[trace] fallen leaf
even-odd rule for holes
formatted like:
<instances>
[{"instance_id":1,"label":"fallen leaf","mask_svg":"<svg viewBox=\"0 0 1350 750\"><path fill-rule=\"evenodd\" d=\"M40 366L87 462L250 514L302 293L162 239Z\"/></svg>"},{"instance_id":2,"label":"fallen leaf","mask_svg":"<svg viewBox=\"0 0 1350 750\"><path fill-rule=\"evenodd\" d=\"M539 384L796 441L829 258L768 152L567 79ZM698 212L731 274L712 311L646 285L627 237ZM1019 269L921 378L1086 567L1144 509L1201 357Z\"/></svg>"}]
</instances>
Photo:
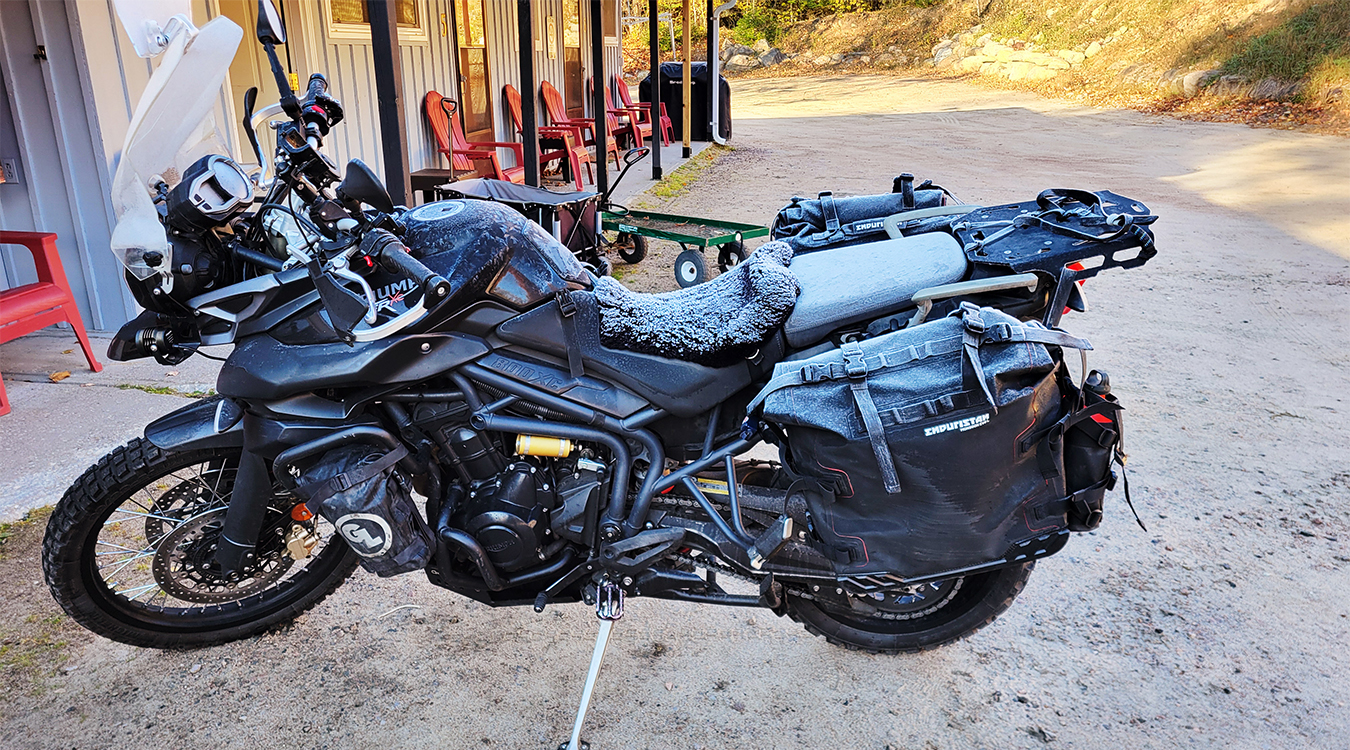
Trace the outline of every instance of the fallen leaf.
<instances>
[{"instance_id":1,"label":"fallen leaf","mask_svg":"<svg viewBox=\"0 0 1350 750\"><path fill-rule=\"evenodd\" d=\"M175 377L179 375L179 371L175 370L170 371L166 372L166 377Z\"/></svg>"},{"instance_id":2,"label":"fallen leaf","mask_svg":"<svg viewBox=\"0 0 1350 750\"><path fill-rule=\"evenodd\" d=\"M664 686L667 691L671 691L673 688L673 683L669 682L665 682Z\"/></svg>"},{"instance_id":3,"label":"fallen leaf","mask_svg":"<svg viewBox=\"0 0 1350 750\"><path fill-rule=\"evenodd\" d=\"M62 354L67 355L71 354L75 350L71 349L67 349L62 352Z\"/></svg>"},{"instance_id":4,"label":"fallen leaf","mask_svg":"<svg viewBox=\"0 0 1350 750\"><path fill-rule=\"evenodd\" d=\"M52 373L49 377L51 382L56 383L70 377L72 372L68 371L60 371Z\"/></svg>"}]
</instances>

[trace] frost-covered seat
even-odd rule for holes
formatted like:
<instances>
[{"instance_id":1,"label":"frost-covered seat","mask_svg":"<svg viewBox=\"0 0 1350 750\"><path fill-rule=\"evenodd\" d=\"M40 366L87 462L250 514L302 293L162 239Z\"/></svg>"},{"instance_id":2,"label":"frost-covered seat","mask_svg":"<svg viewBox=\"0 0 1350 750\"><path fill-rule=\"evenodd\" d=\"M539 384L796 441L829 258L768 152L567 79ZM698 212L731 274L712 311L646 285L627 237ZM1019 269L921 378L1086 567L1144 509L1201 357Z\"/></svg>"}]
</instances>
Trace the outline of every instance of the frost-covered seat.
<instances>
[{"instance_id":1,"label":"frost-covered seat","mask_svg":"<svg viewBox=\"0 0 1350 750\"><path fill-rule=\"evenodd\" d=\"M965 255L956 239L942 231L809 253L793 259L791 269L801 288L794 309L783 325L790 346L801 348L814 344L836 329L908 307L911 298L919 289L963 280L967 267Z\"/></svg>"},{"instance_id":2,"label":"frost-covered seat","mask_svg":"<svg viewBox=\"0 0 1350 750\"><path fill-rule=\"evenodd\" d=\"M788 266L794 253L787 243L775 240L758 248L742 263L705 284L660 294L634 293L610 277L601 277L594 288L599 309L601 342L608 348L628 350L715 367L720 367L754 354L771 333L787 319L797 299L798 283Z\"/></svg>"}]
</instances>

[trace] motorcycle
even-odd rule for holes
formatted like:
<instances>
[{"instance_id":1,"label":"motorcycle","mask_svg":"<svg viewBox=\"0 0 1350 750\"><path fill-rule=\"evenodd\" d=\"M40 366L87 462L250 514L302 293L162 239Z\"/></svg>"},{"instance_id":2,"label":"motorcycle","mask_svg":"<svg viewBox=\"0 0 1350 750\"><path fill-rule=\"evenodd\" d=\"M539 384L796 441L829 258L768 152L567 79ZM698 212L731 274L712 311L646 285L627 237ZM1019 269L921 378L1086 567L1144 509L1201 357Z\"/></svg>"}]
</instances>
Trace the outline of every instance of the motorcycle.
<instances>
[{"instance_id":1,"label":"motorcycle","mask_svg":"<svg viewBox=\"0 0 1350 750\"><path fill-rule=\"evenodd\" d=\"M262 171L251 175L209 138L212 101L243 32L223 17L197 29L179 16L160 42L168 49L136 113L113 189L119 220L112 243L143 313L116 334L108 356L176 364L205 346L233 344L213 396L162 417L88 469L56 505L43 546L43 566L52 595L76 622L109 639L149 648L200 647L254 635L314 608L362 564L381 576L423 570L432 584L492 606L594 605L601 626L569 746L575 749L611 628L631 596L772 610L841 646L878 653L909 653L949 644L987 625L1012 604L1038 560L1062 549L1072 531L1095 529L1122 462L1120 410L1105 373L1086 371L1087 343L1058 329L1065 309L1084 309L1078 282L1104 269L1139 266L1155 254L1146 206L1110 193L1048 191L1032 201L998 207L914 206L912 184L897 185L901 211L840 223L845 201L821 196L821 232L842 244L796 242L784 232L736 268L701 286L661 295L640 295L590 273L552 235L501 204L463 199L396 207L372 170L354 159L341 175L320 149L344 112L317 74L300 100L291 91L274 49L286 36L271 2L261 0L257 32L283 93L280 103L254 114L255 91L245 97L249 132L276 117L273 159L251 138ZM1071 377L1064 351L1084 351L1081 378ZM761 443L778 449L778 461L744 456ZM755 593L728 592L724 578L748 584Z\"/></svg>"}]
</instances>

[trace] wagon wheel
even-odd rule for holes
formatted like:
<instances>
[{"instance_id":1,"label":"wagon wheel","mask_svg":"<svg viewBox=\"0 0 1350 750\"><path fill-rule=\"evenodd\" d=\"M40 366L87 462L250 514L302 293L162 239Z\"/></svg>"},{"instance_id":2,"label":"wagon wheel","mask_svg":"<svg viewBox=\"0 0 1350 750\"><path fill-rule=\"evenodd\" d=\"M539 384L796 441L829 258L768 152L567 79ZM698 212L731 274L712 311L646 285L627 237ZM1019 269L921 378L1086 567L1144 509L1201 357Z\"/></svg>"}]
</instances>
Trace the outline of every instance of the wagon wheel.
<instances>
[{"instance_id":1,"label":"wagon wheel","mask_svg":"<svg viewBox=\"0 0 1350 750\"><path fill-rule=\"evenodd\" d=\"M675 264L675 274L678 285L682 288L688 288L704 282L708 277L708 268L700 248L692 247L682 244L683 251L678 255Z\"/></svg>"},{"instance_id":2,"label":"wagon wheel","mask_svg":"<svg viewBox=\"0 0 1350 750\"><path fill-rule=\"evenodd\" d=\"M737 240L729 243L723 244L719 250L718 261L719 270L724 273L743 262L748 258L748 254L742 241Z\"/></svg>"},{"instance_id":3,"label":"wagon wheel","mask_svg":"<svg viewBox=\"0 0 1350 750\"><path fill-rule=\"evenodd\" d=\"M637 264L645 258L648 248L647 237L625 233L619 233L614 245L620 257L626 264Z\"/></svg>"}]
</instances>

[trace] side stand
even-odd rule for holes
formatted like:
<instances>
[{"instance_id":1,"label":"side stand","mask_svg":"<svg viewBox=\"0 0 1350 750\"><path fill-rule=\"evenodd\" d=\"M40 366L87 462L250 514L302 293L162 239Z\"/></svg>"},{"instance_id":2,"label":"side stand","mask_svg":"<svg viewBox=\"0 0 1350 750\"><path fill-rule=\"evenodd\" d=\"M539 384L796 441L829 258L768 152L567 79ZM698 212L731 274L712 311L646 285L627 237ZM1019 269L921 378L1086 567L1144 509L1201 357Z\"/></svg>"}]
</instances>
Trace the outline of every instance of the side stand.
<instances>
[{"instance_id":1,"label":"side stand","mask_svg":"<svg viewBox=\"0 0 1350 750\"><path fill-rule=\"evenodd\" d=\"M597 591L596 614L600 621L599 630L585 682L579 707L570 739L566 742L558 746L558 750L590 750L589 744L581 741L580 736L586 714L614 623L623 617L624 591L606 579L600 583Z\"/></svg>"}]
</instances>

